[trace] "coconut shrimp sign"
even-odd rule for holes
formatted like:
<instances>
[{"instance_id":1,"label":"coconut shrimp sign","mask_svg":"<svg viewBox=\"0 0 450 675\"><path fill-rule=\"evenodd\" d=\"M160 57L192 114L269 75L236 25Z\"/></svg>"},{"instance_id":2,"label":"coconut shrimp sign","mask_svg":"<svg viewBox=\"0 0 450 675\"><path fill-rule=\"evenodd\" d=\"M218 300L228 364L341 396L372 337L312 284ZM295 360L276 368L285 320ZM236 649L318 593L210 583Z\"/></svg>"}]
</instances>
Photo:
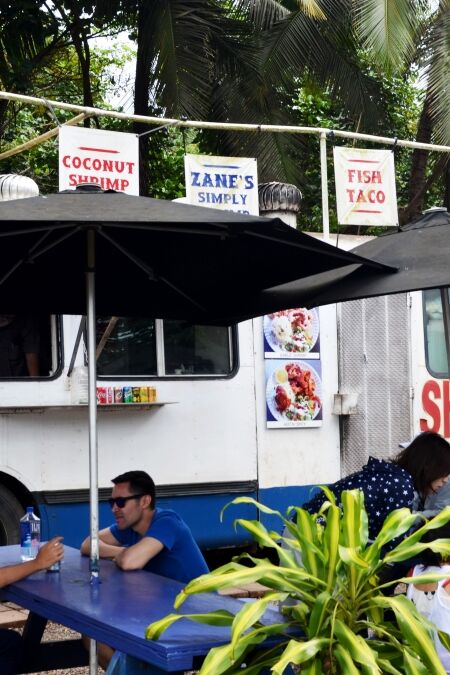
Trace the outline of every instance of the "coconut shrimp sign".
<instances>
[{"instance_id":1,"label":"coconut shrimp sign","mask_svg":"<svg viewBox=\"0 0 450 675\"><path fill-rule=\"evenodd\" d=\"M375 226L397 226L398 222L395 176L394 156L391 150L372 150L335 147L333 151L336 188L337 216L339 224Z\"/></svg>"},{"instance_id":2,"label":"coconut shrimp sign","mask_svg":"<svg viewBox=\"0 0 450 675\"><path fill-rule=\"evenodd\" d=\"M195 155L185 155L185 166L186 198L190 204L254 215L259 215L257 168L256 158L241 158Z\"/></svg>"},{"instance_id":3,"label":"coconut shrimp sign","mask_svg":"<svg viewBox=\"0 0 450 675\"><path fill-rule=\"evenodd\" d=\"M105 190L114 190L133 195L139 195L138 137L134 134L66 126L62 126L59 131L59 190L72 189L80 183L95 183Z\"/></svg>"}]
</instances>

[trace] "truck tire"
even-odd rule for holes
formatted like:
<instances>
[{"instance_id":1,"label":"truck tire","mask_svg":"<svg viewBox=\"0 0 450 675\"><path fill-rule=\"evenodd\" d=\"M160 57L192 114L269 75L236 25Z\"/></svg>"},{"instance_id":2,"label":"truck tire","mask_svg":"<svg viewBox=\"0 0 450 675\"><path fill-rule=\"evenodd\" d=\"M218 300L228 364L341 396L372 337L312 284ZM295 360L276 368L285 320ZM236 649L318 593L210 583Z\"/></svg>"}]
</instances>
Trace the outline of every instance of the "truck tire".
<instances>
[{"instance_id":1,"label":"truck tire","mask_svg":"<svg viewBox=\"0 0 450 675\"><path fill-rule=\"evenodd\" d=\"M25 512L23 506L9 489L0 484L0 545L7 545L19 543L20 537L20 532L19 521Z\"/></svg>"}]
</instances>

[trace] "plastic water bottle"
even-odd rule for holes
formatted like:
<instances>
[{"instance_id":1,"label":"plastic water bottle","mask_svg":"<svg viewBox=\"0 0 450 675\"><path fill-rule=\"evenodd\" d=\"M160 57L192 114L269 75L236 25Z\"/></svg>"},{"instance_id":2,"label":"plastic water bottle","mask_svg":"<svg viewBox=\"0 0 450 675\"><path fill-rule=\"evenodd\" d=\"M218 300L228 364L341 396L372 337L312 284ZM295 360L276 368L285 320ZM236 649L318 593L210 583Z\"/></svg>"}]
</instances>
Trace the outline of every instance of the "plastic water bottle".
<instances>
[{"instance_id":1,"label":"plastic water bottle","mask_svg":"<svg viewBox=\"0 0 450 675\"><path fill-rule=\"evenodd\" d=\"M25 561L33 559L37 556L39 550L40 540L40 519L33 513L33 507L29 506L26 511L26 513L20 520L20 534L21 556L21 560Z\"/></svg>"}]
</instances>

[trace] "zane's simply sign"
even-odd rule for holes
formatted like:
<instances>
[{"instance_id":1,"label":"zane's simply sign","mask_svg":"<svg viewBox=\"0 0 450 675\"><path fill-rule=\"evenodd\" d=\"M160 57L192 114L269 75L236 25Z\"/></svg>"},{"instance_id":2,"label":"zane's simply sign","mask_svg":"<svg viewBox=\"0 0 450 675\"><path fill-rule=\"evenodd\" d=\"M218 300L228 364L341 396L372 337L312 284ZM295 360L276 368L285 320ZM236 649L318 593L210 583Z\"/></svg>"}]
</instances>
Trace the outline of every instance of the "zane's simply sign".
<instances>
[{"instance_id":1,"label":"zane's simply sign","mask_svg":"<svg viewBox=\"0 0 450 675\"><path fill-rule=\"evenodd\" d=\"M243 158L195 155L185 155L185 168L186 198L190 204L254 215L259 215L258 194L257 165L256 158Z\"/></svg>"},{"instance_id":2,"label":"zane's simply sign","mask_svg":"<svg viewBox=\"0 0 450 675\"><path fill-rule=\"evenodd\" d=\"M67 126L62 126L59 131L59 190L72 189L79 183L95 183L105 190L114 190L133 195L139 195L139 188L138 137L134 134Z\"/></svg>"},{"instance_id":3,"label":"zane's simply sign","mask_svg":"<svg viewBox=\"0 0 450 675\"><path fill-rule=\"evenodd\" d=\"M392 150L372 150L334 147L333 151L336 191L337 216L339 224L375 226L396 226L398 222L395 176L394 156Z\"/></svg>"}]
</instances>

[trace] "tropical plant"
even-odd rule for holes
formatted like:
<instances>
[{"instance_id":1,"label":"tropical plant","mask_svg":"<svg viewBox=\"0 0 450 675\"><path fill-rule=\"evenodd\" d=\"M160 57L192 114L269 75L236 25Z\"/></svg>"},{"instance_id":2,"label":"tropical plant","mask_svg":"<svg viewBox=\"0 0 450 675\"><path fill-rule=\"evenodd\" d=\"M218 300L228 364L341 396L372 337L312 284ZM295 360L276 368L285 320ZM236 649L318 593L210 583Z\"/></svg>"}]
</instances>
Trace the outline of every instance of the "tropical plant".
<instances>
[{"instance_id":1,"label":"tropical plant","mask_svg":"<svg viewBox=\"0 0 450 675\"><path fill-rule=\"evenodd\" d=\"M243 605L236 615L220 609L211 613L198 615L174 613L150 625L146 633L147 639L156 639L175 622L183 617L206 624L231 626L230 642L209 652L200 671L202 675L239 673L254 674L270 669L272 673L281 674L292 664L300 665L302 675L375 673L446 675L435 649L433 625L422 617L411 602L403 595L385 596L384 591L393 584L414 582L412 578L403 578L383 584L378 579L383 566L407 560L428 548L446 555L450 555L450 540L442 539L426 544L419 542L425 532L439 527L450 519L450 507L405 537L418 518L407 509L399 509L389 515L375 541L368 541L368 521L362 491L343 491L340 507L328 488L323 488L328 498L317 515L312 515L298 507L291 507L285 516L248 498L236 498L233 503L253 503L264 513L279 517L290 535L282 537L276 532L267 530L261 522L241 519L235 522L248 531L260 545L274 549L280 564L246 555L190 582L177 597L174 605L177 610L190 595L258 581L270 589L264 597ZM261 620L267 608L274 603L280 603L285 622L266 626ZM425 583L442 578L442 574L421 576L421 581ZM450 649L450 637L439 631L440 640ZM265 648L262 643L270 637L272 646ZM279 642L273 647L273 636L278 636ZM296 523L290 519L295 513Z\"/></svg>"}]
</instances>

